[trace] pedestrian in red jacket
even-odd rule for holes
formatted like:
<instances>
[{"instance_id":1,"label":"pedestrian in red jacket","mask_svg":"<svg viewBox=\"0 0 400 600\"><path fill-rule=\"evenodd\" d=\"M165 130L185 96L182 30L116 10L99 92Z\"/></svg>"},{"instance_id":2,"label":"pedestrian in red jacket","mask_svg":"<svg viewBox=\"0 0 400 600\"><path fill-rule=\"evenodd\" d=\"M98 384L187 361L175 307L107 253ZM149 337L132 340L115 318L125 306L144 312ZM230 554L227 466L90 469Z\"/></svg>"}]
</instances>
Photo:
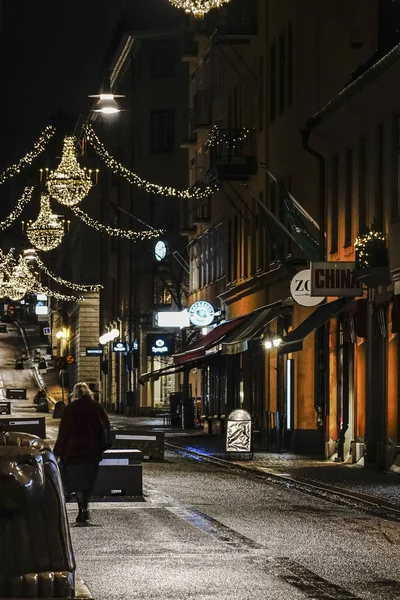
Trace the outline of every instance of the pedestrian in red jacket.
<instances>
[{"instance_id":1,"label":"pedestrian in red jacket","mask_svg":"<svg viewBox=\"0 0 400 600\"><path fill-rule=\"evenodd\" d=\"M107 414L99 403L94 401L92 392L85 382L75 384L72 395L72 402L65 407L60 423L57 441L54 447L54 454L58 457L65 488L67 495L75 492L79 508L79 512L76 519L76 523L84 523L89 519L88 502L97 477L98 467L103 452L107 447L104 440L109 437L110 423Z\"/></svg>"}]
</instances>

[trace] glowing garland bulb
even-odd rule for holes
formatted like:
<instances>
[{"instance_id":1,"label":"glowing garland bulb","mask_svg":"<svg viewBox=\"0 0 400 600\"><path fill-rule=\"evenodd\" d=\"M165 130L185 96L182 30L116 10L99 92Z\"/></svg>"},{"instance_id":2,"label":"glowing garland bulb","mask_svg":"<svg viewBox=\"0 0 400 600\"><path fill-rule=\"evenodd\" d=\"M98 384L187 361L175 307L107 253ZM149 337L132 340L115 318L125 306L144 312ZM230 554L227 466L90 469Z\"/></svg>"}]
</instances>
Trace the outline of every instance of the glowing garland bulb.
<instances>
[{"instance_id":1,"label":"glowing garland bulb","mask_svg":"<svg viewBox=\"0 0 400 600\"><path fill-rule=\"evenodd\" d=\"M44 130L39 138L34 144L32 150L16 163L8 167L0 176L0 185L12 177L18 174L27 166L31 165L38 155L42 153L50 140L54 135L56 130L54 127L49 125Z\"/></svg>"},{"instance_id":2,"label":"glowing garland bulb","mask_svg":"<svg viewBox=\"0 0 400 600\"><path fill-rule=\"evenodd\" d=\"M184 199L200 199L209 197L218 190L218 186L214 185L194 186L188 189L182 190L177 189L171 186L163 186L145 180L135 173L129 170L110 155L105 148L94 131L93 127L87 123L83 127L88 142L99 156L100 156L106 165L111 169L113 173L122 177L130 184L143 189L147 193L152 193L165 196L177 197Z\"/></svg>"},{"instance_id":3,"label":"glowing garland bulb","mask_svg":"<svg viewBox=\"0 0 400 600\"><path fill-rule=\"evenodd\" d=\"M94 292L98 291L104 287L101 284L87 285L78 284L65 280L51 272L41 260L38 256L35 256L35 260L38 267L52 279L58 283L65 286L78 291L87 292Z\"/></svg>"},{"instance_id":4,"label":"glowing garland bulb","mask_svg":"<svg viewBox=\"0 0 400 600\"><path fill-rule=\"evenodd\" d=\"M90 174L87 174L85 169L81 168L76 157L75 146L75 137L65 137L61 161L57 169L49 174L47 181L47 188L51 196L55 198L60 203L67 206L74 206L78 204L86 197L93 185Z\"/></svg>"},{"instance_id":5,"label":"glowing garland bulb","mask_svg":"<svg viewBox=\"0 0 400 600\"><path fill-rule=\"evenodd\" d=\"M51 212L50 201L50 197L46 194L41 194L41 207L38 217L36 221L27 225L26 230L26 235L34 247L45 252L52 250L59 246L62 241L64 234L64 223L59 216Z\"/></svg>"},{"instance_id":6,"label":"glowing garland bulb","mask_svg":"<svg viewBox=\"0 0 400 600\"><path fill-rule=\"evenodd\" d=\"M201 19L211 10L220 7L231 0L169 0L172 5L178 8L182 9L187 13L191 13L196 18Z\"/></svg>"},{"instance_id":7,"label":"glowing garland bulb","mask_svg":"<svg viewBox=\"0 0 400 600\"><path fill-rule=\"evenodd\" d=\"M157 229L139 231L129 230L124 230L107 226L99 222L92 218L77 207L71 207L71 209L77 217L79 217L84 223L100 232L104 232L113 237L121 237L135 241L136 240L142 240L157 238L165 232L164 230L155 230Z\"/></svg>"},{"instance_id":8,"label":"glowing garland bulb","mask_svg":"<svg viewBox=\"0 0 400 600\"><path fill-rule=\"evenodd\" d=\"M8 216L4 221L0 222L0 230L4 230L8 228L20 215L27 204L31 201L33 193L34 187L26 187L21 198L17 202L17 204L15 208Z\"/></svg>"}]
</instances>

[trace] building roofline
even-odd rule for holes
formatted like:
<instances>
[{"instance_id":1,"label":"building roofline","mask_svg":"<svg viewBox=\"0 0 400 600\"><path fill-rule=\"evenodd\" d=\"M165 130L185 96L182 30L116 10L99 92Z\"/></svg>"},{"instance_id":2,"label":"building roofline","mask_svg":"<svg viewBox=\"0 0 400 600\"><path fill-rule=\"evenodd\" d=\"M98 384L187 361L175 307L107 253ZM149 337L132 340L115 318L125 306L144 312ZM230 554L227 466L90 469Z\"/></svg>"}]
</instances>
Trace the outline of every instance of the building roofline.
<instances>
[{"instance_id":1,"label":"building roofline","mask_svg":"<svg viewBox=\"0 0 400 600\"><path fill-rule=\"evenodd\" d=\"M316 113L307 121L305 126L309 133L319 125L323 121L330 116L348 100L355 95L365 87L372 81L376 79L400 59L400 42L391 51L386 54L374 64L366 71L345 87L335 96L321 109Z\"/></svg>"}]
</instances>

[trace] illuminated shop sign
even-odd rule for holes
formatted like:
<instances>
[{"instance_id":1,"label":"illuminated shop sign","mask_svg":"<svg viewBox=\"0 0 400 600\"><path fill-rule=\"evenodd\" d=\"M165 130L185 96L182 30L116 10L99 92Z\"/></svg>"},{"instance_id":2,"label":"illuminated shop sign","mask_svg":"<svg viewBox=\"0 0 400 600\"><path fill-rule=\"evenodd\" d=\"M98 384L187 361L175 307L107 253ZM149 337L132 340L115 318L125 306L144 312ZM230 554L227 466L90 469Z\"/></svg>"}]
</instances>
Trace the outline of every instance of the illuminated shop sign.
<instances>
[{"instance_id":1,"label":"illuminated shop sign","mask_svg":"<svg viewBox=\"0 0 400 600\"><path fill-rule=\"evenodd\" d=\"M164 311L155 313L154 318L154 325L159 327L168 328L182 328L190 326L189 314L186 308L185 310L181 311Z\"/></svg>"},{"instance_id":2,"label":"illuminated shop sign","mask_svg":"<svg viewBox=\"0 0 400 600\"><path fill-rule=\"evenodd\" d=\"M355 278L355 262L317 262L311 264L311 296L335 296L344 297L342 296L353 297L362 296L362 285Z\"/></svg>"},{"instance_id":3,"label":"illuminated shop sign","mask_svg":"<svg viewBox=\"0 0 400 600\"><path fill-rule=\"evenodd\" d=\"M103 352L103 350L102 348L94 347L86 347L86 356L102 356Z\"/></svg>"},{"instance_id":4,"label":"illuminated shop sign","mask_svg":"<svg viewBox=\"0 0 400 600\"><path fill-rule=\"evenodd\" d=\"M124 353L128 351L128 346L126 343L120 342L115 342L113 346L113 351L121 353L122 352Z\"/></svg>"},{"instance_id":5,"label":"illuminated shop sign","mask_svg":"<svg viewBox=\"0 0 400 600\"><path fill-rule=\"evenodd\" d=\"M203 301L197 301L189 307L189 318L191 323L196 326L202 327L206 327L212 323L215 317L215 311L213 307L209 302Z\"/></svg>"},{"instance_id":6,"label":"illuminated shop sign","mask_svg":"<svg viewBox=\"0 0 400 600\"><path fill-rule=\"evenodd\" d=\"M302 306L310 307L318 305L324 300L324 296L320 296L316 297L311 295L311 269L306 269L297 273L293 278L290 285L290 290L292 298L294 299L296 303Z\"/></svg>"},{"instance_id":7,"label":"illuminated shop sign","mask_svg":"<svg viewBox=\"0 0 400 600\"><path fill-rule=\"evenodd\" d=\"M147 334L147 356L168 356L174 353L175 349L175 338L173 334L166 334L162 335L156 334Z\"/></svg>"}]
</instances>

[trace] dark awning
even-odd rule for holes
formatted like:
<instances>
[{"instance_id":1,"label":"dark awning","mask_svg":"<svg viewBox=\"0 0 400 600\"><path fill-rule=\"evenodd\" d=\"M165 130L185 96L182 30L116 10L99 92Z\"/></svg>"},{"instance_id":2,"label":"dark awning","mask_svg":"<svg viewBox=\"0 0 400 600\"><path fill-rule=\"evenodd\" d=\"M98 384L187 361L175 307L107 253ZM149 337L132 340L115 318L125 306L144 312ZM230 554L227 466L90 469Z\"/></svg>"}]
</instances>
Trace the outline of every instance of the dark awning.
<instances>
[{"instance_id":1,"label":"dark awning","mask_svg":"<svg viewBox=\"0 0 400 600\"><path fill-rule=\"evenodd\" d=\"M191 368L190 364L186 364L178 366L172 365L168 365L170 366L157 370L151 371L143 373L139 378L139 383L143 385L150 381L156 381L160 379L160 377L177 374L189 368ZM193 362L193 368L195 365Z\"/></svg>"},{"instance_id":2,"label":"dark awning","mask_svg":"<svg viewBox=\"0 0 400 600\"><path fill-rule=\"evenodd\" d=\"M175 365L184 364L201 359L224 339L226 335L234 330L241 325L246 317L240 317L226 322L216 327L207 334L203 336L195 343L188 347L186 351L173 355L174 363Z\"/></svg>"},{"instance_id":3,"label":"dark awning","mask_svg":"<svg viewBox=\"0 0 400 600\"><path fill-rule=\"evenodd\" d=\"M325 323L343 311L346 307L349 299L341 298L337 300L326 304L321 305L310 315L295 329L286 336L278 350L279 354L285 354L302 350L304 339Z\"/></svg>"},{"instance_id":4,"label":"dark awning","mask_svg":"<svg viewBox=\"0 0 400 600\"><path fill-rule=\"evenodd\" d=\"M247 316L243 323L226 337L222 342L222 354L237 354L246 351L250 340L260 334L265 327L285 312L285 309L280 302L274 304L266 306L256 310Z\"/></svg>"}]
</instances>

